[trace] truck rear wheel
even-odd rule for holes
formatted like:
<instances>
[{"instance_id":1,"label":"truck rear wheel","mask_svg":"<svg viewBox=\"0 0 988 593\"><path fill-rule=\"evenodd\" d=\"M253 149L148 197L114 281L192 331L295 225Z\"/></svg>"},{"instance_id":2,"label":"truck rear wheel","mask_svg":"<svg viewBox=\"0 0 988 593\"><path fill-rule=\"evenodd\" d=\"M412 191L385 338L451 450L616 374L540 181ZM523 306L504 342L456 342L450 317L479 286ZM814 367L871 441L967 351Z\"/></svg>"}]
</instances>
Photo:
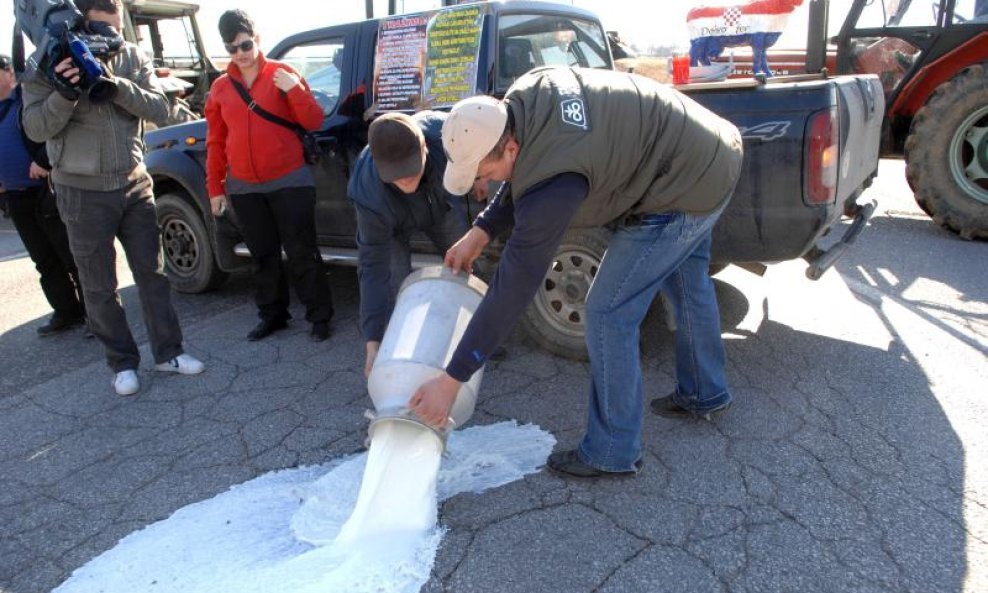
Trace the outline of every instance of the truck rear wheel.
<instances>
[{"instance_id":1,"label":"truck rear wheel","mask_svg":"<svg viewBox=\"0 0 988 593\"><path fill-rule=\"evenodd\" d=\"M572 229L565 234L551 265L533 301L529 306L522 320L523 327L528 335L541 346L554 354L577 360L587 360L585 341L585 313L586 297L607 247L609 234L602 229Z\"/></svg>"},{"instance_id":2,"label":"truck rear wheel","mask_svg":"<svg viewBox=\"0 0 988 593\"><path fill-rule=\"evenodd\" d=\"M162 247L164 254L166 272L175 290L184 293L200 293L213 290L221 285L229 275L220 269L215 259L211 242L203 219L198 210L181 195L173 193L168 193L156 198L156 210L161 233Z\"/></svg>"},{"instance_id":3,"label":"truck rear wheel","mask_svg":"<svg viewBox=\"0 0 988 593\"><path fill-rule=\"evenodd\" d=\"M526 333L543 348L556 355L576 360L588 360L585 342L585 312L587 295L606 251L611 236L605 229L592 229L570 229L564 236L551 265L537 293L522 318L522 326ZM729 263L710 264L709 272L711 276L725 269ZM665 311L669 311L664 297L660 300ZM667 320L670 329L674 329L674 321Z\"/></svg>"},{"instance_id":4,"label":"truck rear wheel","mask_svg":"<svg viewBox=\"0 0 988 593\"><path fill-rule=\"evenodd\" d=\"M969 67L937 89L915 116L905 145L906 175L917 202L937 223L967 239L988 239L988 74L984 64Z\"/></svg>"}]
</instances>

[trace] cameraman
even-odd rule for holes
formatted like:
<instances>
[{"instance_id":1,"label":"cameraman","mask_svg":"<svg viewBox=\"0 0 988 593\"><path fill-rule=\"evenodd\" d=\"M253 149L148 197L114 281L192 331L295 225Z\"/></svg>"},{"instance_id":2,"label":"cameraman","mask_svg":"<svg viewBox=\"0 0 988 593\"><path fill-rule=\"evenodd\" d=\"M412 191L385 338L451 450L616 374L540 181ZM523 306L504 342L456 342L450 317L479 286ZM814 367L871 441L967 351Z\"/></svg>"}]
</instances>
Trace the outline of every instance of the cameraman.
<instances>
[{"instance_id":1,"label":"cameraman","mask_svg":"<svg viewBox=\"0 0 988 593\"><path fill-rule=\"evenodd\" d=\"M113 387L118 395L132 395L140 389L137 373L140 357L117 292L115 237L122 245L139 291L156 370L196 375L204 370L202 362L183 352L181 329L170 299L170 285L163 271L163 263L150 176L143 161L142 120L161 122L168 116L169 100L158 90L150 63L139 47L126 42L118 52L103 60L104 82L116 90L96 103L79 84L82 79L79 66L70 56L57 64L51 73L39 73L23 84L25 132L35 141L46 141L60 214L66 225L71 246L82 281L91 329L104 347L108 364L115 373ZM89 22L101 22L121 30L122 8L119 0L77 0L76 5Z\"/></svg>"}]
</instances>

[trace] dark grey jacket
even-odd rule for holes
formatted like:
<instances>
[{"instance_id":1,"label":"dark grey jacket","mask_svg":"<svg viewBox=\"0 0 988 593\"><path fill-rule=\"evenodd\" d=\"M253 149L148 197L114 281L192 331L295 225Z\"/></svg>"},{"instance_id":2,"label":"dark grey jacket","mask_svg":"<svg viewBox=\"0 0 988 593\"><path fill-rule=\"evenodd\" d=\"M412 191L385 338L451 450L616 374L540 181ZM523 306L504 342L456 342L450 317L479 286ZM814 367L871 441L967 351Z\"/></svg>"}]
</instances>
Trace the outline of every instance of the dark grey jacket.
<instances>
[{"instance_id":1,"label":"dark grey jacket","mask_svg":"<svg viewBox=\"0 0 988 593\"><path fill-rule=\"evenodd\" d=\"M24 110L23 123L28 136L38 142L46 142L49 159L53 167L51 177L56 184L94 191L108 191L120 188L146 174L143 158L142 119L161 124L169 114L169 101L158 88L150 62L138 46L128 43L109 62L109 69L113 72L118 91L113 101L101 104L92 103L84 94L74 102L60 95L49 82L39 75L23 83Z\"/></svg>"},{"instance_id":2,"label":"dark grey jacket","mask_svg":"<svg viewBox=\"0 0 988 593\"><path fill-rule=\"evenodd\" d=\"M517 80L504 99L515 120L515 135L521 147L512 175L512 194L519 198L535 185L563 173L581 173L591 185L586 200L570 224L575 227L603 226L625 215L677 211L699 214L711 212L728 199L740 173L742 158L741 135L735 126L677 91L648 78L605 70L551 67L535 69Z\"/></svg>"}]
</instances>

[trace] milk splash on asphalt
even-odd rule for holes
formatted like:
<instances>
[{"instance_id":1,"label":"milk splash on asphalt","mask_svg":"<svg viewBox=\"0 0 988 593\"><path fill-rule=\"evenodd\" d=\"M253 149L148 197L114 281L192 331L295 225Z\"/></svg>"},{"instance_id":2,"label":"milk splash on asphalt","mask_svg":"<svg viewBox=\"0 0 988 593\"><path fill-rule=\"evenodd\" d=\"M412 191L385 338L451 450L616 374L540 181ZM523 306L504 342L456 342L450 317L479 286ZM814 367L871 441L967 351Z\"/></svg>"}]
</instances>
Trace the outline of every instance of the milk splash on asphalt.
<instances>
[{"instance_id":1,"label":"milk splash on asphalt","mask_svg":"<svg viewBox=\"0 0 988 593\"><path fill-rule=\"evenodd\" d=\"M214 591L320 593L329 591L397 593L416 593L428 579L444 531L436 523L437 502L463 492L479 492L517 480L541 467L554 444L554 437L536 426L506 422L463 430L450 434L445 458L439 455L437 438L416 426L387 423L379 424L369 452L319 466L290 469L265 474L206 501L187 506L166 519L125 537L114 547L77 570L53 593L95 593L103 591L208 593Z\"/></svg>"}]
</instances>

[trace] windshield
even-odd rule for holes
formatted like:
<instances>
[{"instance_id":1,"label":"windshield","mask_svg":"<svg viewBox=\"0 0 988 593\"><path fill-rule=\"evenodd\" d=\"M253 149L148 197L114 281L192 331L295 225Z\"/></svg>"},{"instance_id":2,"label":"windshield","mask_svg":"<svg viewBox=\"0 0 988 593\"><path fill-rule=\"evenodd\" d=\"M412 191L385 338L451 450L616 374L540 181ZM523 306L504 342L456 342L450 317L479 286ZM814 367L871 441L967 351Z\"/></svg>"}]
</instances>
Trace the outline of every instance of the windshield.
<instances>
[{"instance_id":1,"label":"windshield","mask_svg":"<svg viewBox=\"0 0 988 593\"><path fill-rule=\"evenodd\" d=\"M926 26L937 26L940 1L886 0L874 0L866 3L856 24L857 28L907 27Z\"/></svg>"},{"instance_id":2,"label":"windshield","mask_svg":"<svg viewBox=\"0 0 988 593\"><path fill-rule=\"evenodd\" d=\"M156 67L166 67L179 70L202 67L202 58L198 50L190 17L156 19L142 16L134 16L134 24L138 44L151 57Z\"/></svg>"}]
</instances>

